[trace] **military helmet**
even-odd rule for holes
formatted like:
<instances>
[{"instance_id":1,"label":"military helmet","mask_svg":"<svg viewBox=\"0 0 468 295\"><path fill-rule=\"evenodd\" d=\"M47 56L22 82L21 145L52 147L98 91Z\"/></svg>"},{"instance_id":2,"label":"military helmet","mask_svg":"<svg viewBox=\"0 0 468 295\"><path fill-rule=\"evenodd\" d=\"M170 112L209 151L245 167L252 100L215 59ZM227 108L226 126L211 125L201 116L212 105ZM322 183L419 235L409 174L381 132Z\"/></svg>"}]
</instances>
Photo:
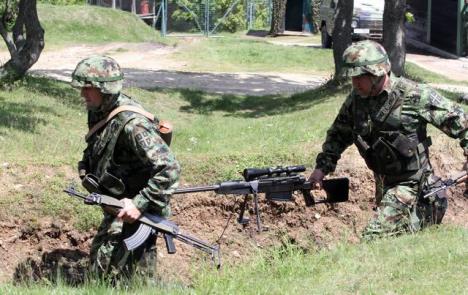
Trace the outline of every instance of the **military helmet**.
<instances>
[{"instance_id":1,"label":"military helmet","mask_svg":"<svg viewBox=\"0 0 468 295\"><path fill-rule=\"evenodd\" d=\"M383 46L376 42L369 40L357 42L351 45L344 51L343 56L344 68L348 76L353 77L369 73L375 76L382 76L389 72L391 68L390 62L387 54Z\"/></svg>"},{"instance_id":2,"label":"military helmet","mask_svg":"<svg viewBox=\"0 0 468 295\"><path fill-rule=\"evenodd\" d=\"M107 56L93 56L80 61L72 74L72 79L71 83L72 87L80 88L92 86L100 89L101 92L105 94L117 94L122 90L123 74L119 65L115 60Z\"/></svg>"}]
</instances>

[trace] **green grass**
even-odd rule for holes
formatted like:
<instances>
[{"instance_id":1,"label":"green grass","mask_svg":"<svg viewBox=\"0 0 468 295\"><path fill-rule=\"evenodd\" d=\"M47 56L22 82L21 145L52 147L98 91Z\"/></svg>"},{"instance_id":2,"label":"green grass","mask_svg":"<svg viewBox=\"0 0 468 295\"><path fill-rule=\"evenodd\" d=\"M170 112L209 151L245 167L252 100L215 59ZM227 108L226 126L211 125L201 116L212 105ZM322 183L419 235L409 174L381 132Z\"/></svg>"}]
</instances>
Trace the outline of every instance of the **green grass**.
<instances>
[{"instance_id":1,"label":"green grass","mask_svg":"<svg viewBox=\"0 0 468 295\"><path fill-rule=\"evenodd\" d=\"M124 42L162 42L163 40L158 32L146 24L135 15L128 12L95 6L79 5L60 6L44 4L38 4L38 13L41 24L45 31L45 43L46 47L52 47L65 46L70 44L91 43Z\"/></svg>"},{"instance_id":2,"label":"green grass","mask_svg":"<svg viewBox=\"0 0 468 295\"><path fill-rule=\"evenodd\" d=\"M293 247L288 247L274 251L260 253L260 257L243 266L226 269L220 277L215 274L204 275L195 284L201 292L208 290L213 294L462 294L468 290L468 249L465 245L468 241L468 230L459 228L443 227L439 229L429 230L419 234L403 236L396 239L382 240L369 244L350 245L344 243L330 250L321 250L317 252L304 253Z\"/></svg>"},{"instance_id":3,"label":"green grass","mask_svg":"<svg viewBox=\"0 0 468 295\"><path fill-rule=\"evenodd\" d=\"M320 88L291 96L276 95L260 97L233 95L207 94L199 91L156 89L150 91L134 88L124 91L141 102L160 118L170 120L175 126L172 148L183 168L182 183L207 184L228 179L239 179L244 168L303 164L310 168L314 166L316 154L320 149L325 134L350 88L346 86L340 89L334 89L324 86ZM21 189L11 189L7 198L0 200L1 207L0 211L27 220L29 207L15 206L13 200L26 198L35 208L34 212L39 216L56 216L71 221L78 229L86 229L98 224L100 216L98 210L92 210L68 199L61 191L70 182L79 182L74 171L85 145L83 137L86 132L86 114L78 92L64 83L42 78L29 77L11 91L0 90L0 144L1 163L10 163L14 168L2 171L12 177L15 184L22 184Z\"/></svg>"},{"instance_id":4,"label":"green grass","mask_svg":"<svg viewBox=\"0 0 468 295\"><path fill-rule=\"evenodd\" d=\"M222 158L233 167L237 166L275 164L298 161L312 163L311 154L310 143L321 139L345 95L346 90L334 91L324 87L319 89L291 96L272 96L260 97L225 95L212 95L197 91L181 90L159 90L147 91L139 89L127 89L127 93L141 102L160 117L172 121L175 127L173 148L184 167L191 167L189 171L206 171L210 166L213 171L211 176L202 176L202 180L213 180L213 175L220 177L233 176L231 168L217 169L222 166L218 162ZM28 164L47 165L73 165L79 160L84 144L83 136L86 130L86 112L81 104L78 92L64 83L40 78L28 78L23 85L12 91L0 91L0 118L0 134L2 142L0 149L4 161L24 165ZM201 179L194 174L185 172L183 177L190 180Z\"/></svg>"},{"instance_id":5,"label":"green grass","mask_svg":"<svg viewBox=\"0 0 468 295\"><path fill-rule=\"evenodd\" d=\"M468 230L449 226L433 227L415 235L407 235L396 238L379 240L375 242L352 245L345 243L339 244L330 249L319 249L306 252L290 244L276 249L264 250L252 250L256 252L248 262L237 266L225 265L221 271L207 270L199 273L190 287L169 284L151 288L136 285L129 289L113 289L100 285L87 285L77 288L73 288L63 285L56 286L52 285L35 286L32 290L25 287L8 285L0 286L0 293L5 294L41 294L45 293L56 294L207 294L465 294L468 289L468 247Z\"/></svg>"},{"instance_id":6,"label":"green grass","mask_svg":"<svg viewBox=\"0 0 468 295\"><path fill-rule=\"evenodd\" d=\"M301 73L327 75L333 72L333 60L331 50L291 46L283 46L270 44L263 41L257 41L247 40L231 37L225 37L223 38L215 38L205 39L194 43L176 53L173 57L178 60L182 59L188 63L188 69L199 71L232 72L280 72Z\"/></svg>"},{"instance_id":7,"label":"green grass","mask_svg":"<svg viewBox=\"0 0 468 295\"><path fill-rule=\"evenodd\" d=\"M292 96L277 96L257 97L225 95L211 95L196 91L180 90L158 90L148 91L134 88L125 91L131 96L139 100L159 117L172 121L175 127L173 143L173 151L183 167L182 181L200 184L240 177L240 173L245 167L297 164L312 166L321 141L347 91L324 88ZM10 189L8 198L1 200L0 212L27 219L30 207L16 206L14 200L22 199L35 208L34 216L56 216L69 221L82 230L98 225L100 213L70 200L61 191L70 181L78 182L74 170L85 146L83 137L86 132L86 114L78 92L64 83L46 79L29 77L11 91L0 90L0 144L1 163L9 163L13 167L0 172L12 177L13 183L23 185L18 189Z\"/></svg>"},{"instance_id":8,"label":"green grass","mask_svg":"<svg viewBox=\"0 0 468 295\"><path fill-rule=\"evenodd\" d=\"M406 76L409 78L419 82L427 83L448 84L461 85L468 86L468 82L458 81L453 80L442 75L422 68L415 64L410 62L406 62L405 66Z\"/></svg>"}]
</instances>

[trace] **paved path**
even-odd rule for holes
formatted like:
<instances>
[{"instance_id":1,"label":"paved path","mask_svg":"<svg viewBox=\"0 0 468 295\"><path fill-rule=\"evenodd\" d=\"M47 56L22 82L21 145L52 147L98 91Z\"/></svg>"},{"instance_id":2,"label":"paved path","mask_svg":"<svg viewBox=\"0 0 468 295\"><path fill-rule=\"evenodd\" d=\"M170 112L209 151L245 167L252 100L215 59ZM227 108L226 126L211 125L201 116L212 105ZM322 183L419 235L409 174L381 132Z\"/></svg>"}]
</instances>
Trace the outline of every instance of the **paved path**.
<instances>
[{"instance_id":1,"label":"paved path","mask_svg":"<svg viewBox=\"0 0 468 295\"><path fill-rule=\"evenodd\" d=\"M158 70L127 68L123 68L125 75L125 87L136 87L148 89L163 88L200 90L211 93L227 94L250 95L258 96L278 94L291 94L301 92L318 87L326 81L324 77L296 74L281 74L277 73L273 74L257 73L205 73L178 71ZM73 69L32 69L33 74L46 76L65 81L69 81Z\"/></svg>"},{"instance_id":2,"label":"paved path","mask_svg":"<svg viewBox=\"0 0 468 295\"><path fill-rule=\"evenodd\" d=\"M93 54L104 54L109 55L117 59L124 70L126 77L126 86L131 86L149 89L159 88L175 88L199 90L213 93L230 94L255 95L290 94L301 92L318 87L326 81L325 77L300 74L278 73L214 73L192 72L184 70L185 65L181 62L170 58L175 48L153 43L110 43L103 45L69 46L63 49L51 51L45 50L38 61L30 71L35 74L49 76L60 80L69 81L72 70L80 60ZM433 85L438 88L453 90L464 93L468 93L468 59L457 60L441 58L436 56L415 54L409 53L407 59L427 69L447 76L455 80L467 80L467 87L447 85ZM311 46L318 45L302 40L307 38L296 40L298 36L290 39L272 40L277 44ZM8 59L8 55L4 52L0 52L0 61Z\"/></svg>"},{"instance_id":3,"label":"paved path","mask_svg":"<svg viewBox=\"0 0 468 295\"><path fill-rule=\"evenodd\" d=\"M315 88L323 84L326 79L324 77L300 74L278 73L210 73L185 71L185 63L170 58L175 49L173 47L152 43L109 43L104 45L85 45L69 46L63 49L43 52L39 60L31 69L32 74L49 76L64 81L70 81L71 74L77 63L82 59L94 54L104 54L114 57L123 68L125 75L125 86L131 86L149 89L159 88L178 88L199 90L214 93L251 95L290 94L304 91ZM0 53L0 60L6 60L6 53Z\"/></svg>"}]
</instances>

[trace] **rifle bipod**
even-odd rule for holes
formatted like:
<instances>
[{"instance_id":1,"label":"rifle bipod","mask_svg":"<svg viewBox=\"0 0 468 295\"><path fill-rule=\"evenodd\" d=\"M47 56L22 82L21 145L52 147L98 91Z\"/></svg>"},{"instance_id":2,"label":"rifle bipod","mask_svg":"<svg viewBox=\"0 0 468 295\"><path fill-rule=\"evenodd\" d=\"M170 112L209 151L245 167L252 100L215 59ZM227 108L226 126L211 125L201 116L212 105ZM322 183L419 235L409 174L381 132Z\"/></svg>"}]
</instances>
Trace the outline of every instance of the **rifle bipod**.
<instances>
[{"instance_id":1,"label":"rifle bipod","mask_svg":"<svg viewBox=\"0 0 468 295\"><path fill-rule=\"evenodd\" d=\"M257 193L253 193L254 211L255 217L256 215L256 220L257 232L261 233L262 232L267 230L263 228L261 220ZM246 194L245 196L244 194L244 199L241 205L238 219L238 223L242 225L246 225L250 223L250 219L244 217L245 213L247 209L248 201L250 195Z\"/></svg>"}]
</instances>

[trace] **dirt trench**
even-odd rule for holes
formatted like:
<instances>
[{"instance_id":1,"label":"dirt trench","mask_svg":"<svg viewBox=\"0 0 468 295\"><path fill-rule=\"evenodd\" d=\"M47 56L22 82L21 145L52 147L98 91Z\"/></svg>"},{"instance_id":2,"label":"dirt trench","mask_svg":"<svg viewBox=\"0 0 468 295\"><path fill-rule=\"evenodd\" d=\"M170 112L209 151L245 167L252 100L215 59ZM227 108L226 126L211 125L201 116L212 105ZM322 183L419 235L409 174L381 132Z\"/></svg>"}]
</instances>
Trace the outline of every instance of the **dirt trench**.
<instances>
[{"instance_id":1,"label":"dirt trench","mask_svg":"<svg viewBox=\"0 0 468 295\"><path fill-rule=\"evenodd\" d=\"M373 214L374 202L374 187L372 173L367 168L355 149L346 150L334 176L345 176L350 178L350 202L333 205L320 204L313 207L305 207L302 195L295 195L295 201L286 203L268 202L260 196L260 208L262 223L268 230L258 234L252 209L248 212L252 221L247 225L241 225L236 222L242 197L215 195L211 193L200 193L183 196L174 196L172 201L173 215L171 219L177 223L184 232L189 233L212 243L216 243L225 228L225 233L219 241L222 254L222 259L225 264L240 264L253 257L258 249L265 249L285 243L293 243L306 250L330 247L339 241L359 243L359 234ZM8 220L8 216L1 216L0 221L0 254L3 258L0 262L0 281L9 281L27 278L37 280L54 280L58 269L72 285L81 282L86 274L86 258L94 231L80 232L72 228L66 220L58 220L51 217L45 217L32 223L31 220ZM206 255L182 243L176 241L177 253L173 255L167 254L162 239L158 239L158 273L164 281L180 281L189 285L197 269L209 261ZM452 140L439 135L434 141L438 144L433 147L431 161L438 175L445 178L460 170L464 159L460 148L456 146ZM448 191L449 201L449 208L443 223L468 227L468 199L463 197L464 185L460 186ZM14 184L14 179L3 173L0 183L0 188L5 188L4 180ZM18 206L28 207L28 197L25 203Z\"/></svg>"}]
</instances>

